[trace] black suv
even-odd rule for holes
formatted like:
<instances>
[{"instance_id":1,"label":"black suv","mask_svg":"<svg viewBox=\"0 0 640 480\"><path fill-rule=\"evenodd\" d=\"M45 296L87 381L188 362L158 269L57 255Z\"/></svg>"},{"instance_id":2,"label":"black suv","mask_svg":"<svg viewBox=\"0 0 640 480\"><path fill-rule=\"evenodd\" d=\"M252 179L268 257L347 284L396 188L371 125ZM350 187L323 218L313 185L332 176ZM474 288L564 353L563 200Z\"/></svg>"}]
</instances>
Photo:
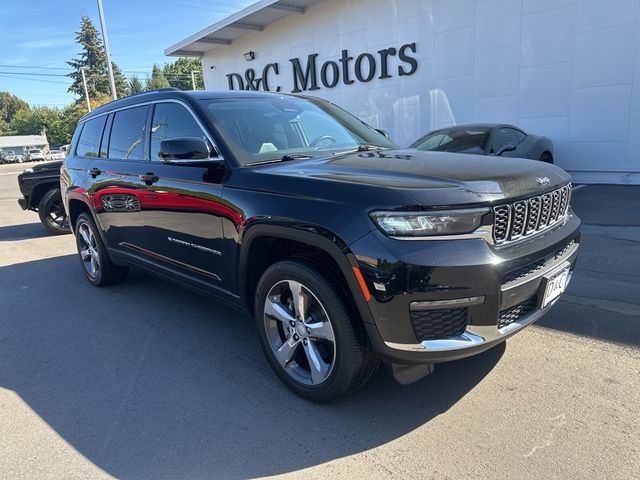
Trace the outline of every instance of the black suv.
<instances>
[{"instance_id":1,"label":"black suv","mask_svg":"<svg viewBox=\"0 0 640 480\"><path fill-rule=\"evenodd\" d=\"M579 220L570 209L571 179L562 169L535 161L400 149L383 134L331 103L315 98L255 92L187 92L163 90L139 94L110 103L81 118L60 175L63 199L76 239L82 270L91 284L102 287L124 279L130 265L142 268L180 284L231 302L254 315L266 357L282 381L300 396L319 402L331 401L367 382L382 359L397 380L408 384L431 372L434 364L473 355L490 348L544 315L564 290L574 267L579 241Z\"/></svg>"}]
</instances>

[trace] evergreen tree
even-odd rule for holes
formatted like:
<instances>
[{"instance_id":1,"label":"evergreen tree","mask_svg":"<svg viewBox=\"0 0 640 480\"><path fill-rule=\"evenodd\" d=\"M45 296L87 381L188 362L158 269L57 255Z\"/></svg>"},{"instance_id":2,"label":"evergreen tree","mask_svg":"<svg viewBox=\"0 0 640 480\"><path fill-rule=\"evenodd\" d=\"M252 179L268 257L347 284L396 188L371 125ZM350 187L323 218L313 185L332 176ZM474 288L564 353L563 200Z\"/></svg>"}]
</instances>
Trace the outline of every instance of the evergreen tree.
<instances>
[{"instance_id":1,"label":"evergreen tree","mask_svg":"<svg viewBox=\"0 0 640 480\"><path fill-rule=\"evenodd\" d=\"M116 88L116 93L118 98L121 98L130 94L129 85L120 69L116 64L112 62L112 66L115 86Z\"/></svg>"},{"instance_id":2,"label":"evergreen tree","mask_svg":"<svg viewBox=\"0 0 640 480\"><path fill-rule=\"evenodd\" d=\"M170 87L170 85L159 66L155 64L153 66L151 77L147 79L146 84L146 90L152 90Z\"/></svg>"},{"instance_id":3,"label":"evergreen tree","mask_svg":"<svg viewBox=\"0 0 640 480\"><path fill-rule=\"evenodd\" d=\"M145 89L145 88L141 80L135 75L134 75L130 78L129 83L129 89L131 94L142 93Z\"/></svg>"},{"instance_id":4,"label":"evergreen tree","mask_svg":"<svg viewBox=\"0 0 640 480\"><path fill-rule=\"evenodd\" d=\"M198 73L194 73L196 89L204 89L201 60L198 58L179 57L174 63L166 63L163 68L163 72L166 78L172 87L178 88L182 90L192 90L193 88L191 73L193 71Z\"/></svg>"},{"instance_id":5,"label":"evergreen tree","mask_svg":"<svg viewBox=\"0 0 640 480\"><path fill-rule=\"evenodd\" d=\"M101 36L87 15L81 18L80 30L76 34L76 41L82 48L81 53L74 59L67 62L75 71L67 75L74 80L68 91L78 96L81 102L84 96L84 89L80 68L87 67L85 72L89 97L94 98L111 94L110 90L106 60L106 56ZM128 92L127 82L116 64L112 62L117 96L125 96Z\"/></svg>"}]
</instances>

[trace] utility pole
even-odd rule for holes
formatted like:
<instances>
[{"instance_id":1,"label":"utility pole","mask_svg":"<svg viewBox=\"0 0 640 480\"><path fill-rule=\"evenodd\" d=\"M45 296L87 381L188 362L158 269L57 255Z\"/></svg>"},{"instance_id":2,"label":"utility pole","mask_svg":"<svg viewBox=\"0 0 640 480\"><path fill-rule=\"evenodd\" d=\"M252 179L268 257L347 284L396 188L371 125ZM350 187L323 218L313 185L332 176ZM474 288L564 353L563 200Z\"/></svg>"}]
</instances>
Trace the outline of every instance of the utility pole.
<instances>
[{"instance_id":1,"label":"utility pole","mask_svg":"<svg viewBox=\"0 0 640 480\"><path fill-rule=\"evenodd\" d=\"M97 0L100 19L105 50L107 60L107 64L110 87L112 95L112 99L116 101L117 97L114 78L109 44L107 31L106 24L103 11L102 0Z\"/></svg>"},{"instance_id":2,"label":"utility pole","mask_svg":"<svg viewBox=\"0 0 640 480\"><path fill-rule=\"evenodd\" d=\"M197 73L201 73L198 71L193 71L192 69L191 74L192 80L192 84L193 90L196 90L196 86L195 75L193 74Z\"/></svg>"},{"instance_id":3,"label":"utility pole","mask_svg":"<svg viewBox=\"0 0 640 480\"><path fill-rule=\"evenodd\" d=\"M84 89L85 97L87 105L88 111L91 112L91 106L90 104L88 92L86 80L85 71L89 67L81 67L80 69L82 77Z\"/></svg>"}]
</instances>

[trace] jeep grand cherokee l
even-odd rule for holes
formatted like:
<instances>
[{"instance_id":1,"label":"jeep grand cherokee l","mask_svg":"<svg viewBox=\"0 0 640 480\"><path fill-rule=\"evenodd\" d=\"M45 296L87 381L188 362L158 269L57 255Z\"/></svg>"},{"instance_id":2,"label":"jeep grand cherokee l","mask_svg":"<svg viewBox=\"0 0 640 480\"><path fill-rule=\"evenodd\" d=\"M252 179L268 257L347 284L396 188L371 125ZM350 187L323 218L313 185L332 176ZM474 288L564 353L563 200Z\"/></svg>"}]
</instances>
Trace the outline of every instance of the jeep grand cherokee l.
<instances>
[{"instance_id":1,"label":"jeep grand cherokee l","mask_svg":"<svg viewBox=\"0 0 640 480\"><path fill-rule=\"evenodd\" d=\"M400 149L379 132L331 103L314 98L255 92L186 92L163 90L134 95L102 106L80 120L61 172L61 192L75 236L82 270L90 284L104 286L123 280L130 266L140 267L172 281L227 301L254 315L265 356L281 380L298 395L319 402L331 401L367 382L382 359L398 382L409 383L431 373L434 364L473 355L492 347L545 314L565 288L574 267L579 241L579 220L570 209L571 179L561 168L535 161Z\"/></svg>"}]
</instances>

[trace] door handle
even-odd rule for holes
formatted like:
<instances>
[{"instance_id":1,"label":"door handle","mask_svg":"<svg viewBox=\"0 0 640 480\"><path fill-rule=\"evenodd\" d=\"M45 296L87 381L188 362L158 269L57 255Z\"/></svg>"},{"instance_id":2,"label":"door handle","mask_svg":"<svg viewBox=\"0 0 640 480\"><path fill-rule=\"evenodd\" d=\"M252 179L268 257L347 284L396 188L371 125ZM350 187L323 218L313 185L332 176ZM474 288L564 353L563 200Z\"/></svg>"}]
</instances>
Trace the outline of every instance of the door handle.
<instances>
[{"instance_id":1,"label":"door handle","mask_svg":"<svg viewBox=\"0 0 640 480\"><path fill-rule=\"evenodd\" d=\"M159 177L157 176L152 172L148 172L145 174L140 174L138 178L146 184L151 185L159 180Z\"/></svg>"},{"instance_id":2,"label":"door handle","mask_svg":"<svg viewBox=\"0 0 640 480\"><path fill-rule=\"evenodd\" d=\"M101 174L101 170L95 167L94 167L90 169L88 173L92 178L96 178L97 176Z\"/></svg>"}]
</instances>

